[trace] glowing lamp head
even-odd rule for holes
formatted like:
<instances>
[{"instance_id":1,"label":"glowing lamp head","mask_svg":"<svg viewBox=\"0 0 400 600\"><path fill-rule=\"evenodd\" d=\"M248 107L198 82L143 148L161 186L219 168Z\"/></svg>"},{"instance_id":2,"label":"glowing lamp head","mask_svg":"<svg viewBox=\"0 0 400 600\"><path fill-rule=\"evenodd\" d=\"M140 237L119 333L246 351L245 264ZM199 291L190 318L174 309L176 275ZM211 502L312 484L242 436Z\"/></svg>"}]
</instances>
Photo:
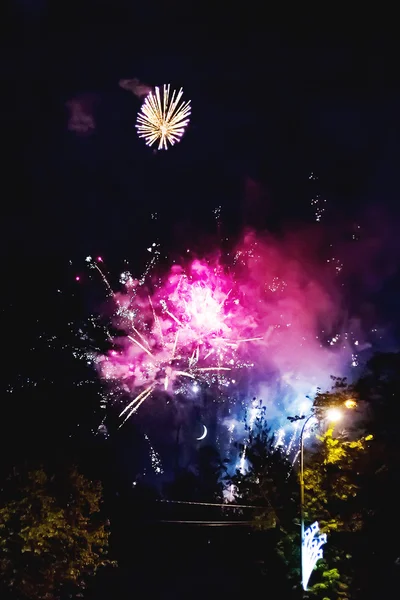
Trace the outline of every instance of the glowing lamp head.
<instances>
[{"instance_id":1,"label":"glowing lamp head","mask_svg":"<svg viewBox=\"0 0 400 600\"><path fill-rule=\"evenodd\" d=\"M326 415L328 420L333 423L337 422L341 420L343 415L342 414L340 410L336 408L330 408L329 410L328 408Z\"/></svg>"},{"instance_id":2,"label":"glowing lamp head","mask_svg":"<svg viewBox=\"0 0 400 600\"><path fill-rule=\"evenodd\" d=\"M344 406L348 409L352 409L356 408L357 404L355 400L353 399L347 399L344 404Z\"/></svg>"}]
</instances>

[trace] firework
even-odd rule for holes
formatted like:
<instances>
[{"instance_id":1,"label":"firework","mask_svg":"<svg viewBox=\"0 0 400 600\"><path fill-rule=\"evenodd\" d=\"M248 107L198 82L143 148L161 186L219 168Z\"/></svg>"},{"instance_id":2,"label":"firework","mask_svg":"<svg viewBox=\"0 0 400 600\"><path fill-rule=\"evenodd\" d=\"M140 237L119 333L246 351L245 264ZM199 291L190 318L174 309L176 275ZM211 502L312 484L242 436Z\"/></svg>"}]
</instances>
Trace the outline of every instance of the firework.
<instances>
[{"instance_id":1,"label":"firework","mask_svg":"<svg viewBox=\"0 0 400 600\"><path fill-rule=\"evenodd\" d=\"M249 413L248 428L250 433L253 431L254 425L257 418L260 417L262 411L261 404L254 398L251 404L251 407ZM243 448L238 466L239 471L243 474L246 472L246 457L248 445L248 440L246 440L243 446Z\"/></svg>"},{"instance_id":2,"label":"firework","mask_svg":"<svg viewBox=\"0 0 400 600\"><path fill-rule=\"evenodd\" d=\"M212 259L196 260L174 265L163 277L156 273L155 266L160 253L156 244L149 245L150 260L142 277L136 280L127 270L120 277L121 289L115 293L107 279L101 258L88 258L89 266L96 270L102 279L114 310L105 334L112 346L108 352L97 351L94 362L101 378L107 383L105 395L112 404L121 404L120 415L122 424L150 399L152 410L159 396L183 398L189 407L191 400L198 405L208 388L224 428L235 422L235 430L226 431L227 442L231 446L245 434L240 426L241 416L251 408L250 399L258 396L264 403L268 423L278 431L276 441L291 456L297 452L298 428L287 425L287 415L297 414L306 397L313 398L318 388L329 386L331 374L343 374L355 361L356 349L361 350L357 330L338 331L330 325L338 314L336 295L329 292L337 284L334 272L325 269L323 257L313 264L304 241L291 238L285 243L259 239L250 232L224 262Z\"/></svg>"},{"instance_id":3,"label":"firework","mask_svg":"<svg viewBox=\"0 0 400 600\"><path fill-rule=\"evenodd\" d=\"M177 93L175 89L170 96L170 85L164 85L163 91L162 95L158 87L155 88L155 93L150 92L146 98L137 117L137 129L139 137L145 139L146 145L151 146L158 141L158 149L168 149L168 142L171 146L180 140L190 119L189 118L191 113L190 100L186 102L181 102L183 92L182 87Z\"/></svg>"},{"instance_id":4,"label":"firework","mask_svg":"<svg viewBox=\"0 0 400 600\"><path fill-rule=\"evenodd\" d=\"M120 277L124 288L122 292L112 294L115 309L113 323L119 334L113 341L113 348L107 355L99 355L97 361L101 375L107 380L120 382L124 391L133 397L119 415L126 421L157 389L169 394L188 392L187 385L202 381L211 385L228 386L234 382L231 371L252 365L241 356L240 348L263 338L256 335L256 324L244 311L239 298L235 294L235 281L220 265L196 260L191 263L186 272L182 267L174 266L165 280L158 280L155 288L146 284L145 279L135 280L127 271ZM112 289L97 261L89 258L89 264L100 273L108 292Z\"/></svg>"}]
</instances>

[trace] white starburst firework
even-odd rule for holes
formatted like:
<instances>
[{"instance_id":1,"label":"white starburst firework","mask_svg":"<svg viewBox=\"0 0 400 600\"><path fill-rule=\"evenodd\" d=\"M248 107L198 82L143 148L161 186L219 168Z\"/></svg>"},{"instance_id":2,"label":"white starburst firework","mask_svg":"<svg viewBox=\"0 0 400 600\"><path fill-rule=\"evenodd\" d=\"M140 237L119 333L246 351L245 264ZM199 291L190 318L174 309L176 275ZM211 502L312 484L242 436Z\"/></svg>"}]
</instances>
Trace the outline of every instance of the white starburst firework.
<instances>
[{"instance_id":1,"label":"white starburst firework","mask_svg":"<svg viewBox=\"0 0 400 600\"><path fill-rule=\"evenodd\" d=\"M175 89L170 96L170 84L164 86L162 95L158 87L156 87L154 92L149 93L144 102L138 115L136 127L138 132L139 137L145 139L146 145L151 146L158 140L158 149L168 149L168 142L171 146L180 140L190 119L189 118L191 113L190 100L186 102L181 102L183 91L182 87L177 93Z\"/></svg>"}]
</instances>

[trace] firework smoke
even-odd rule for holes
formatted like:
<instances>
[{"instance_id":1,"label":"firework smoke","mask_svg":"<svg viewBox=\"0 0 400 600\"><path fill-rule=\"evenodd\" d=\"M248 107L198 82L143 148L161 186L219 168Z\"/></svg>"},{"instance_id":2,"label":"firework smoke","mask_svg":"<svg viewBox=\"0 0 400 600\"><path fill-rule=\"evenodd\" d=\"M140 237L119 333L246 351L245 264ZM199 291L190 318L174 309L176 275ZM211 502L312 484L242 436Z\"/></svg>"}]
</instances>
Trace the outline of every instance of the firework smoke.
<instances>
[{"instance_id":1,"label":"firework smoke","mask_svg":"<svg viewBox=\"0 0 400 600\"><path fill-rule=\"evenodd\" d=\"M142 98L146 96L151 92L152 92L152 88L146 84L141 82L136 77L132 79L121 79L119 82L119 86L123 89L132 93L139 98Z\"/></svg>"},{"instance_id":2,"label":"firework smoke","mask_svg":"<svg viewBox=\"0 0 400 600\"><path fill-rule=\"evenodd\" d=\"M67 101L66 106L69 112L68 125L69 130L81 136L89 136L95 131L96 127L95 113L98 102L98 97L94 94L86 93L77 96Z\"/></svg>"},{"instance_id":3,"label":"firework smoke","mask_svg":"<svg viewBox=\"0 0 400 600\"><path fill-rule=\"evenodd\" d=\"M145 411L157 411L157 395L184 398L187 407L201 404L204 388L215 398L212 419L220 425L214 439L221 450L246 437L243 419L245 411L254 422L254 397L266 410L266 417L277 433L277 442L292 454L296 452L297 426L288 423L286 416L309 412L317 387L330 388L330 375L344 376L357 364L357 352L367 346L353 323L352 330L343 315L340 278L334 264L315 253L315 242L307 244L303 236L291 234L281 240L248 232L226 261L218 256L174 265L165 277L153 274L136 281L129 272L121 275L123 290L112 295L114 307L112 350L96 358L100 376L112 385L117 382L125 398L120 415L123 423L145 403L149 406ZM245 455L238 458L244 468Z\"/></svg>"}]
</instances>

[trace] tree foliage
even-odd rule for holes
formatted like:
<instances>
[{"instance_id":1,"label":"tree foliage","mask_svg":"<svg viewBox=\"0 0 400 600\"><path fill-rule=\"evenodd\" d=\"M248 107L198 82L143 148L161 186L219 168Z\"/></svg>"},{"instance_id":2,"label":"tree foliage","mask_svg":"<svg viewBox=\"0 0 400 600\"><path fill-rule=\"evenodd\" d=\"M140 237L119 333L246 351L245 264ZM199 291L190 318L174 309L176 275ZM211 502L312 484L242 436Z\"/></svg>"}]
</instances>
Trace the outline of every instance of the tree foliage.
<instances>
[{"instance_id":1,"label":"tree foliage","mask_svg":"<svg viewBox=\"0 0 400 600\"><path fill-rule=\"evenodd\" d=\"M295 476L290 462L280 447L276 445L276 438L272 435L263 412L256 420L248 435L247 444L239 446L240 452L245 454L247 466L243 473L239 470L232 476L227 478L227 483L236 490L238 502L242 502L266 508L256 511L255 523L261 528L285 527L291 523L297 512L298 498L298 489Z\"/></svg>"},{"instance_id":2,"label":"tree foliage","mask_svg":"<svg viewBox=\"0 0 400 600\"><path fill-rule=\"evenodd\" d=\"M0 502L0 577L3 586L17 596L38 600L51 600L85 587L87 578L95 574L100 567L111 564L107 556L109 536L106 523L101 515L102 490L100 483L89 481L73 467L66 476L49 477L42 468L25 472L14 472L2 490Z\"/></svg>"},{"instance_id":3,"label":"tree foliage","mask_svg":"<svg viewBox=\"0 0 400 600\"><path fill-rule=\"evenodd\" d=\"M199 449L197 460L184 469L180 469L176 471L174 480L164 486L165 495L170 499L174 500L178 500L202 502L222 502L223 498L223 492L221 480L222 465L219 453L213 446L208 445Z\"/></svg>"},{"instance_id":4,"label":"tree foliage","mask_svg":"<svg viewBox=\"0 0 400 600\"><path fill-rule=\"evenodd\" d=\"M393 451L397 456L399 451L398 436L398 429L400 418L400 353L382 353L374 356L368 363L364 375L357 383L356 388L358 394L368 407L368 413L367 418L369 427L373 427L373 432L377 441L384 443L388 451L387 458L394 457Z\"/></svg>"},{"instance_id":5,"label":"tree foliage","mask_svg":"<svg viewBox=\"0 0 400 600\"><path fill-rule=\"evenodd\" d=\"M369 443L372 439L372 435L368 435L352 441L347 440L342 436L334 436L334 428L330 428L322 435L317 435L318 448L311 452L306 454L306 466L304 473L306 504L305 516L310 520L318 519L322 528L328 533L335 531L355 531L361 527L361 516L357 511L357 503L353 502L359 490L359 475L358 464L362 459L362 455L366 450Z\"/></svg>"},{"instance_id":6,"label":"tree foliage","mask_svg":"<svg viewBox=\"0 0 400 600\"><path fill-rule=\"evenodd\" d=\"M341 409L346 407L346 403L350 402L356 404L359 398L358 393L354 385L349 384L346 378L331 376L332 384L331 390L325 391L318 390L313 403L313 410L315 415L318 420L323 421L325 418L327 409L334 408L339 408Z\"/></svg>"},{"instance_id":7,"label":"tree foliage","mask_svg":"<svg viewBox=\"0 0 400 600\"><path fill-rule=\"evenodd\" d=\"M305 449L305 519L306 527L317 520L322 531L328 533L328 543L324 548L324 560L319 561L316 571L312 576L309 597L327 600L352 599L352 554L354 543L363 526L364 516L359 495L363 479L362 469L373 439L371 434L351 440L331 428L315 436L315 445L311 450ZM238 501L267 507L262 511L256 511L254 521L256 527L279 532L275 537L276 552L286 567L286 577L298 586L300 579L300 524L299 487L297 463L292 464L282 449L276 446L276 440L268 428L264 415L255 424L242 451L246 448L247 470L244 474L239 471L229 481L237 487ZM317 394L315 412L320 418L328 407L343 405L348 398L356 399L356 392L343 380L335 380L333 388L329 393ZM318 424L323 428L325 423L321 419Z\"/></svg>"},{"instance_id":8,"label":"tree foliage","mask_svg":"<svg viewBox=\"0 0 400 600\"><path fill-rule=\"evenodd\" d=\"M399 547L400 527L397 517L399 502L400 476L400 440L399 435L400 409L400 353L382 353L373 356L367 364L364 374L356 385L360 399L365 407L365 424L374 436L374 443L368 458L362 469L363 480L360 492L365 524L363 534L363 542L360 548L357 575L363 591L362 598L390 597L392 590L400 587L400 551Z\"/></svg>"},{"instance_id":9,"label":"tree foliage","mask_svg":"<svg viewBox=\"0 0 400 600\"><path fill-rule=\"evenodd\" d=\"M313 451L306 454L306 467L304 471L305 491L305 519L307 524L317 520L322 531L328 534L328 542L324 549L324 559L317 564L317 574L313 575L314 584L311 588L311 594L318 598L347 599L351 597L352 574L353 566L351 562L353 543L349 543L349 534L357 535L363 527L363 516L358 497L360 489L360 465L372 439L372 434L351 441L342 436L335 436L331 427L324 434L316 436L318 445Z\"/></svg>"}]
</instances>

